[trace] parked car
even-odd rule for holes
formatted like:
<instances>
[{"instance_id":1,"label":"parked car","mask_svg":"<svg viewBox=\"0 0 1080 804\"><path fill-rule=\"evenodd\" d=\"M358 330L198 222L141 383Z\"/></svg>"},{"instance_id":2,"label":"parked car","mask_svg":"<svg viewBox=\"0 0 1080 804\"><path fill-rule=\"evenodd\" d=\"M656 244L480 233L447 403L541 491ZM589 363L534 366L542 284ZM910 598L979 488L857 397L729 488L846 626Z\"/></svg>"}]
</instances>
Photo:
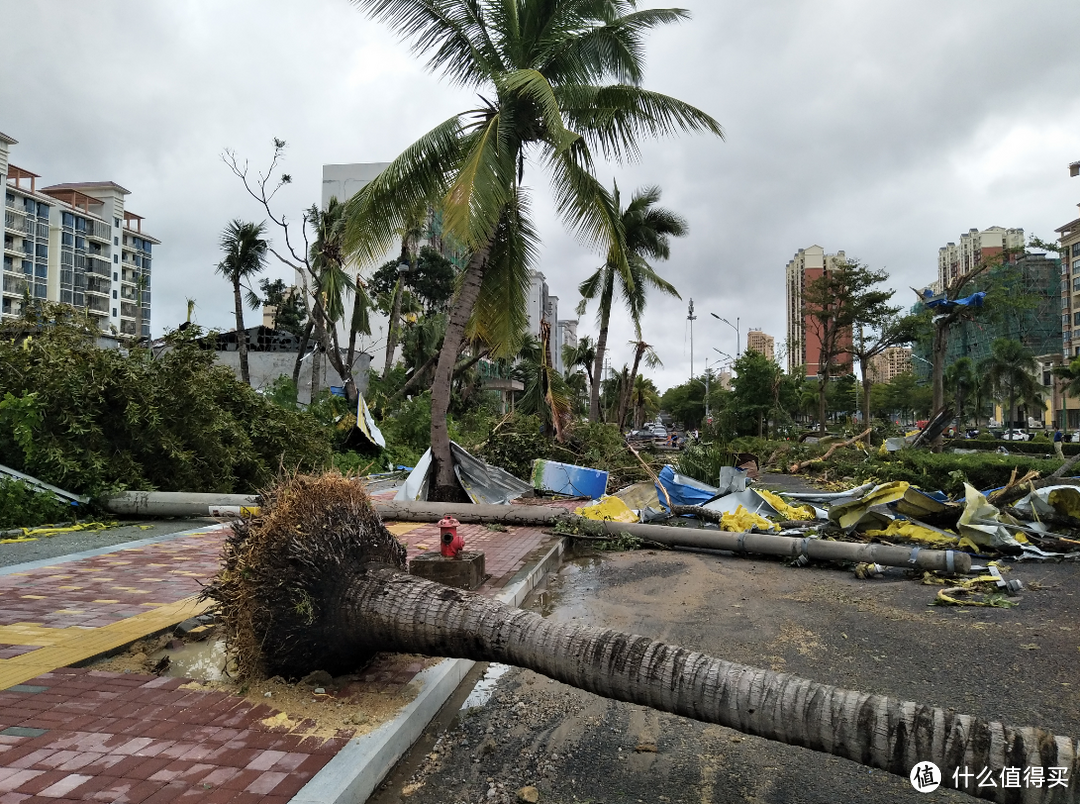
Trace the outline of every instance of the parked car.
<instances>
[{"instance_id":1,"label":"parked car","mask_svg":"<svg viewBox=\"0 0 1080 804\"><path fill-rule=\"evenodd\" d=\"M1029 441L1034 438L1034 434L1015 429L1011 429L1004 432L1001 436L1001 440L1014 441Z\"/></svg>"}]
</instances>

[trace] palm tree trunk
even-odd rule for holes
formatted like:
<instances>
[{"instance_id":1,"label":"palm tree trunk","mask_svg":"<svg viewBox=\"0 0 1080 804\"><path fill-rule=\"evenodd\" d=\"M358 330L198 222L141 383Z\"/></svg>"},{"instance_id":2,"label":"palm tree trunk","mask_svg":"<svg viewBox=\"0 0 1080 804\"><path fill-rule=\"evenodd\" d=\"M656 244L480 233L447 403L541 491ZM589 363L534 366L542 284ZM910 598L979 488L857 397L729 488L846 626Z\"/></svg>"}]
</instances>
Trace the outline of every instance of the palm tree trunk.
<instances>
[{"instance_id":1,"label":"palm tree trunk","mask_svg":"<svg viewBox=\"0 0 1080 804\"><path fill-rule=\"evenodd\" d=\"M238 348L239 362L242 382L250 386L250 377L248 361L248 347L246 331L244 325L242 300L239 276L233 281L234 291L234 300L236 324L236 333Z\"/></svg>"},{"instance_id":2,"label":"palm tree trunk","mask_svg":"<svg viewBox=\"0 0 1080 804\"><path fill-rule=\"evenodd\" d=\"M827 397L828 373L827 369L820 374L818 395L819 434L823 436L827 433L826 421L827 409Z\"/></svg>"},{"instance_id":3,"label":"palm tree trunk","mask_svg":"<svg viewBox=\"0 0 1080 804\"><path fill-rule=\"evenodd\" d=\"M302 361L313 331L314 325L314 320L309 318L300 341L296 359L294 363L292 378L294 387L299 388L299 377L302 365Z\"/></svg>"},{"instance_id":4,"label":"palm tree trunk","mask_svg":"<svg viewBox=\"0 0 1080 804\"><path fill-rule=\"evenodd\" d=\"M932 391L933 399L931 415L942 409L944 405L944 367L946 355L948 326L952 323L947 319L942 319L934 324L932 347ZM943 434L939 434L930 445L935 452L940 452L943 445Z\"/></svg>"},{"instance_id":5,"label":"palm tree trunk","mask_svg":"<svg viewBox=\"0 0 1080 804\"><path fill-rule=\"evenodd\" d=\"M600 325L593 368L589 418L589 422L599 422L601 417L600 404L600 393L603 379L602 375L610 318L612 297L611 286L605 286L600 298ZM609 277L613 284L613 277Z\"/></svg>"},{"instance_id":6,"label":"palm tree trunk","mask_svg":"<svg viewBox=\"0 0 1080 804\"><path fill-rule=\"evenodd\" d=\"M646 347L644 343L639 342L636 346L635 351L635 357L627 388L621 396L616 423L620 430L622 429L627 410L632 394L640 362L644 353Z\"/></svg>"},{"instance_id":7,"label":"palm tree trunk","mask_svg":"<svg viewBox=\"0 0 1080 804\"><path fill-rule=\"evenodd\" d=\"M860 369L862 376L863 398L862 402L863 428L871 427L870 412L870 393L872 382L868 373L868 360L863 360L860 356Z\"/></svg>"},{"instance_id":8,"label":"palm tree trunk","mask_svg":"<svg viewBox=\"0 0 1080 804\"><path fill-rule=\"evenodd\" d=\"M462 277L462 283L453 302L432 385L431 435L432 471L433 482L428 497L432 501L461 501L463 494L454 472L447 423L454 367L464 338L465 328L479 295L490 249L489 243L473 255Z\"/></svg>"},{"instance_id":9,"label":"palm tree trunk","mask_svg":"<svg viewBox=\"0 0 1080 804\"><path fill-rule=\"evenodd\" d=\"M391 315L388 329L385 358L382 378L387 378L393 365L397 344L398 322L401 310L402 278L399 274L395 287L393 298Z\"/></svg>"},{"instance_id":10,"label":"palm tree trunk","mask_svg":"<svg viewBox=\"0 0 1080 804\"><path fill-rule=\"evenodd\" d=\"M827 685L789 675L732 663L639 636L567 622L550 621L534 613L508 607L486 597L454 589L390 570L375 569L347 580L321 609L328 614L313 626L312 640L328 639L340 657L350 652L393 651L503 663L524 667L595 694L725 726L749 734L826 753L906 777L916 765L932 761L943 770L942 787L954 787L952 767L990 768L995 779L1005 767L1040 766L1048 779L1051 767L1065 768L1070 782L1080 776L1080 754L1075 740L1034 728L1016 728L947 710ZM968 786L965 792L995 801L1060 802L1076 800L1071 789L1058 786L1017 790Z\"/></svg>"},{"instance_id":11,"label":"palm tree trunk","mask_svg":"<svg viewBox=\"0 0 1080 804\"><path fill-rule=\"evenodd\" d=\"M322 307L317 298L314 311L314 332L316 343L316 348L312 356L312 369L310 401L314 401L322 388L323 360L323 352L326 347L326 341L325 322L322 313Z\"/></svg>"}]
</instances>

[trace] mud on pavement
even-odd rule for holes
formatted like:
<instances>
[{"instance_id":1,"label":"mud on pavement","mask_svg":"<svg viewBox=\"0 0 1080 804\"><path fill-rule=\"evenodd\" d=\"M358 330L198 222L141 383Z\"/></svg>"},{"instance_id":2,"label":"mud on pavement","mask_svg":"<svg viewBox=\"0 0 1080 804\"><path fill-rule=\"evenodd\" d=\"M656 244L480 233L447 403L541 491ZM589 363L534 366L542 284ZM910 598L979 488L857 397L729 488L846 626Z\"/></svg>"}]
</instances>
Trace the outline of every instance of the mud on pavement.
<instances>
[{"instance_id":1,"label":"mud on pavement","mask_svg":"<svg viewBox=\"0 0 1080 804\"><path fill-rule=\"evenodd\" d=\"M734 661L802 675L814 680L941 706L1018 725L1038 725L1062 734L1080 734L1080 679L1074 674L1080 651L1080 601L1075 594L1076 566L1021 564L1013 571L1029 588L1014 609L959 609L930 606L938 587L924 586L895 569L879 580L857 580L851 573L832 568L791 568L779 562L708 554L641 551L582 558L567 562L532 606L550 616L643 634ZM880 802L958 802L974 800L955 791L916 792L908 781L846 761L583 692L516 668L499 678L488 703L459 713L445 731L435 727L370 800L375 804L497 804L537 798L542 804L640 802Z\"/></svg>"}]
</instances>

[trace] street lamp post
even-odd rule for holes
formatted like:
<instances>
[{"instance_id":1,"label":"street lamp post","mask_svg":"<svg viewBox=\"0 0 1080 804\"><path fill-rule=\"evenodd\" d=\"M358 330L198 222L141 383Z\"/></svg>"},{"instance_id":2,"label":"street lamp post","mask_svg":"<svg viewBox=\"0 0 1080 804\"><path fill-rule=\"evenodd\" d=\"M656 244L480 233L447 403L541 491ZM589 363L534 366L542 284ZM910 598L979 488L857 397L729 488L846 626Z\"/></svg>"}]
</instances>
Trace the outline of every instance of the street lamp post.
<instances>
[{"instance_id":1,"label":"street lamp post","mask_svg":"<svg viewBox=\"0 0 1080 804\"><path fill-rule=\"evenodd\" d=\"M736 323L732 324L726 319L714 313L709 313L715 318L735 329L737 338L736 349L736 360L741 353L740 317L736 317Z\"/></svg>"}]
</instances>

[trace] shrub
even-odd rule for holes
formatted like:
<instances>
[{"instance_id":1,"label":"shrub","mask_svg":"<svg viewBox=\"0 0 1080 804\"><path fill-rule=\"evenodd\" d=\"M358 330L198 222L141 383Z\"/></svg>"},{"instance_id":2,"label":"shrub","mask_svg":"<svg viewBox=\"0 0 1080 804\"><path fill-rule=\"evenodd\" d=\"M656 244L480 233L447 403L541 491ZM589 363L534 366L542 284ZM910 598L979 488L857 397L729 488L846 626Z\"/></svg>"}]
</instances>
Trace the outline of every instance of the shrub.
<instances>
[{"instance_id":1,"label":"shrub","mask_svg":"<svg viewBox=\"0 0 1080 804\"><path fill-rule=\"evenodd\" d=\"M15 468L70 491L92 495L125 488L202 492L254 492L266 485L281 468L311 470L325 465L330 460L329 437L311 416L280 407L236 379L229 369L215 364L213 352L200 347L197 327L170 336L166 347L154 355L144 348L127 352L95 346L96 331L69 306L31 305L27 318L0 326L0 395L7 403L0 417L0 454Z\"/></svg>"},{"instance_id":2,"label":"shrub","mask_svg":"<svg viewBox=\"0 0 1080 804\"><path fill-rule=\"evenodd\" d=\"M34 527L40 525L70 521L73 517L73 507L47 492L41 492L22 481L0 478L0 530Z\"/></svg>"}]
</instances>

